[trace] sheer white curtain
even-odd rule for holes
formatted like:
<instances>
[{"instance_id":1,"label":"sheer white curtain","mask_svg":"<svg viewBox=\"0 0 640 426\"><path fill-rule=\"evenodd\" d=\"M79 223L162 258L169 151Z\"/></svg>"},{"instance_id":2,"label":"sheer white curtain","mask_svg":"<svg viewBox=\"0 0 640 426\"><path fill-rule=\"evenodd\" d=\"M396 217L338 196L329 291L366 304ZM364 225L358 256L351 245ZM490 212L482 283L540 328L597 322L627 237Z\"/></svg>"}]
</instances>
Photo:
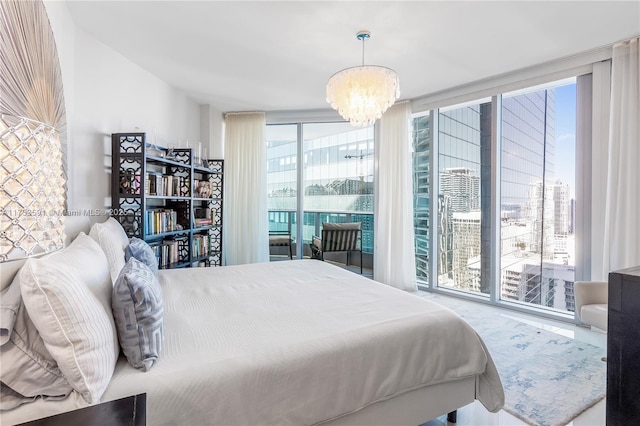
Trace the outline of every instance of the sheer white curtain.
<instances>
[{"instance_id":1,"label":"sheer white curtain","mask_svg":"<svg viewBox=\"0 0 640 426\"><path fill-rule=\"evenodd\" d=\"M396 103L381 117L375 153L377 166L375 179L377 188L376 196L375 219L374 279L403 290L416 291L416 278L413 215L412 159L409 132L409 123L411 111L410 101Z\"/></svg>"},{"instance_id":2,"label":"sheer white curtain","mask_svg":"<svg viewBox=\"0 0 640 426\"><path fill-rule=\"evenodd\" d=\"M640 265L640 91L640 37L613 46L611 89L611 102L609 136L608 169L605 221L604 262L604 271L608 271Z\"/></svg>"},{"instance_id":3,"label":"sheer white curtain","mask_svg":"<svg viewBox=\"0 0 640 426\"><path fill-rule=\"evenodd\" d=\"M231 265L269 261L267 200L266 179L266 123L264 113L226 113L225 118L225 133L224 150L225 154L223 224L223 246L224 264Z\"/></svg>"}]
</instances>

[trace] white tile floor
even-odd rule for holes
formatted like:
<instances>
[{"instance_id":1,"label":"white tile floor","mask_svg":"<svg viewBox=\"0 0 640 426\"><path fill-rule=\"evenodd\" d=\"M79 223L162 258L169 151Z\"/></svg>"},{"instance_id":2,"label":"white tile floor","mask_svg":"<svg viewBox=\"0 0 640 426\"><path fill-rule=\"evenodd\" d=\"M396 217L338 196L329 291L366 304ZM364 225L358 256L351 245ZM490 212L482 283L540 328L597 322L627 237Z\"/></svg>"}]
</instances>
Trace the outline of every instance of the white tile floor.
<instances>
[{"instance_id":1,"label":"white tile floor","mask_svg":"<svg viewBox=\"0 0 640 426\"><path fill-rule=\"evenodd\" d=\"M524 322L530 325L556 333L569 338L573 338L600 347L606 347L606 334L568 323L551 320L478 303L464 301L464 303L474 304L474 309L481 309L490 310L493 315L497 312L503 317ZM492 425L506 426L526 425L528 424L503 410L497 413L490 413L477 401L458 410L457 426L487 426ZM571 426L598 426L605 425L605 398L581 414L567 425ZM446 416L442 416L423 425L430 426L454 425L446 421ZM447 297L439 294L438 297ZM430 294L426 294L427 299Z\"/></svg>"}]
</instances>

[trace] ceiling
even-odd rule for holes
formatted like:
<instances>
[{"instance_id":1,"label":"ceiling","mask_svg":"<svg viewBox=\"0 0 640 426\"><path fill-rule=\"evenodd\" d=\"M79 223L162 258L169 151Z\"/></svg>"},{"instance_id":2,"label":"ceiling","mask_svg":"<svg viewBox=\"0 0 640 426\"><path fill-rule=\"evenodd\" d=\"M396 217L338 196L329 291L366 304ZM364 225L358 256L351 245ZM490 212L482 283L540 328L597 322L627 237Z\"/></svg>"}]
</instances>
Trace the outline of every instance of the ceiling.
<instances>
[{"instance_id":1,"label":"ceiling","mask_svg":"<svg viewBox=\"0 0 640 426\"><path fill-rule=\"evenodd\" d=\"M338 70L361 64L362 46L355 36L358 30L367 29L373 34L365 49L365 63L388 66L399 73L402 99L411 99L496 75L584 52L640 35L640 1L468 1L360 1L73 1L68 2L69 10L79 27L159 78L184 91L198 103L209 104L222 111L264 110L263 111L326 109L325 86L329 77Z\"/></svg>"}]
</instances>

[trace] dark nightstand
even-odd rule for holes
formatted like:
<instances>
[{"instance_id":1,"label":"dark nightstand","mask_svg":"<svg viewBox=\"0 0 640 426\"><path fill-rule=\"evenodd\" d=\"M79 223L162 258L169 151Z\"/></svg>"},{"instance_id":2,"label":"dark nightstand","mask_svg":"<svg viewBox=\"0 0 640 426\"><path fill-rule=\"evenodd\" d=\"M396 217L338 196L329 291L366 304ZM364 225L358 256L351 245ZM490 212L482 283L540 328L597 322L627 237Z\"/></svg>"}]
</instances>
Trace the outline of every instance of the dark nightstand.
<instances>
[{"instance_id":1,"label":"dark nightstand","mask_svg":"<svg viewBox=\"0 0 640 426\"><path fill-rule=\"evenodd\" d=\"M135 426L146 426L146 394L140 394L91 406L76 410L24 423L20 426L73 426L77 425L88 426L122 426L126 425Z\"/></svg>"}]
</instances>

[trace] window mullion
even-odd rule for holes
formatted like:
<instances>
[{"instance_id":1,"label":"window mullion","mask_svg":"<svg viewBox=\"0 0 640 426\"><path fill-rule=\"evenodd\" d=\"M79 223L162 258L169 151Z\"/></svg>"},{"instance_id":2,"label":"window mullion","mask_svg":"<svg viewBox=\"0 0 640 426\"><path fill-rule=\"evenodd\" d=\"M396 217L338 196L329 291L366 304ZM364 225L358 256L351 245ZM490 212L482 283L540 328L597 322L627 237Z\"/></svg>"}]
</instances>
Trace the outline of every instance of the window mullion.
<instances>
[{"instance_id":1,"label":"window mullion","mask_svg":"<svg viewBox=\"0 0 640 426\"><path fill-rule=\"evenodd\" d=\"M491 303L496 303L500 300L501 282L501 267L500 263L501 255L501 194L500 190L501 174L501 157L502 123L502 95L497 95L492 97L492 111L491 118L492 122L491 141L491 160L492 165L491 172L491 192L490 227L491 231L490 238L490 248L489 259L490 269L489 273L490 285L490 299Z\"/></svg>"},{"instance_id":2,"label":"window mullion","mask_svg":"<svg viewBox=\"0 0 640 426\"><path fill-rule=\"evenodd\" d=\"M302 259L304 252L304 168L303 133L303 128L302 123L297 123L297 152L296 156L297 166L296 170L297 174L297 194L296 198L297 206L297 219L296 224L297 232L296 255L298 259Z\"/></svg>"},{"instance_id":3,"label":"window mullion","mask_svg":"<svg viewBox=\"0 0 640 426\"><path fill-rule=\"evenodd\" d=\"M435 109L430 112L431 116L431 148L430 163L429 208L429 281L429 288L433 289L437 287L438 281L438 227L439 173L438 169L439 145L439 109Z\"/></svg>"}]
</instances>

